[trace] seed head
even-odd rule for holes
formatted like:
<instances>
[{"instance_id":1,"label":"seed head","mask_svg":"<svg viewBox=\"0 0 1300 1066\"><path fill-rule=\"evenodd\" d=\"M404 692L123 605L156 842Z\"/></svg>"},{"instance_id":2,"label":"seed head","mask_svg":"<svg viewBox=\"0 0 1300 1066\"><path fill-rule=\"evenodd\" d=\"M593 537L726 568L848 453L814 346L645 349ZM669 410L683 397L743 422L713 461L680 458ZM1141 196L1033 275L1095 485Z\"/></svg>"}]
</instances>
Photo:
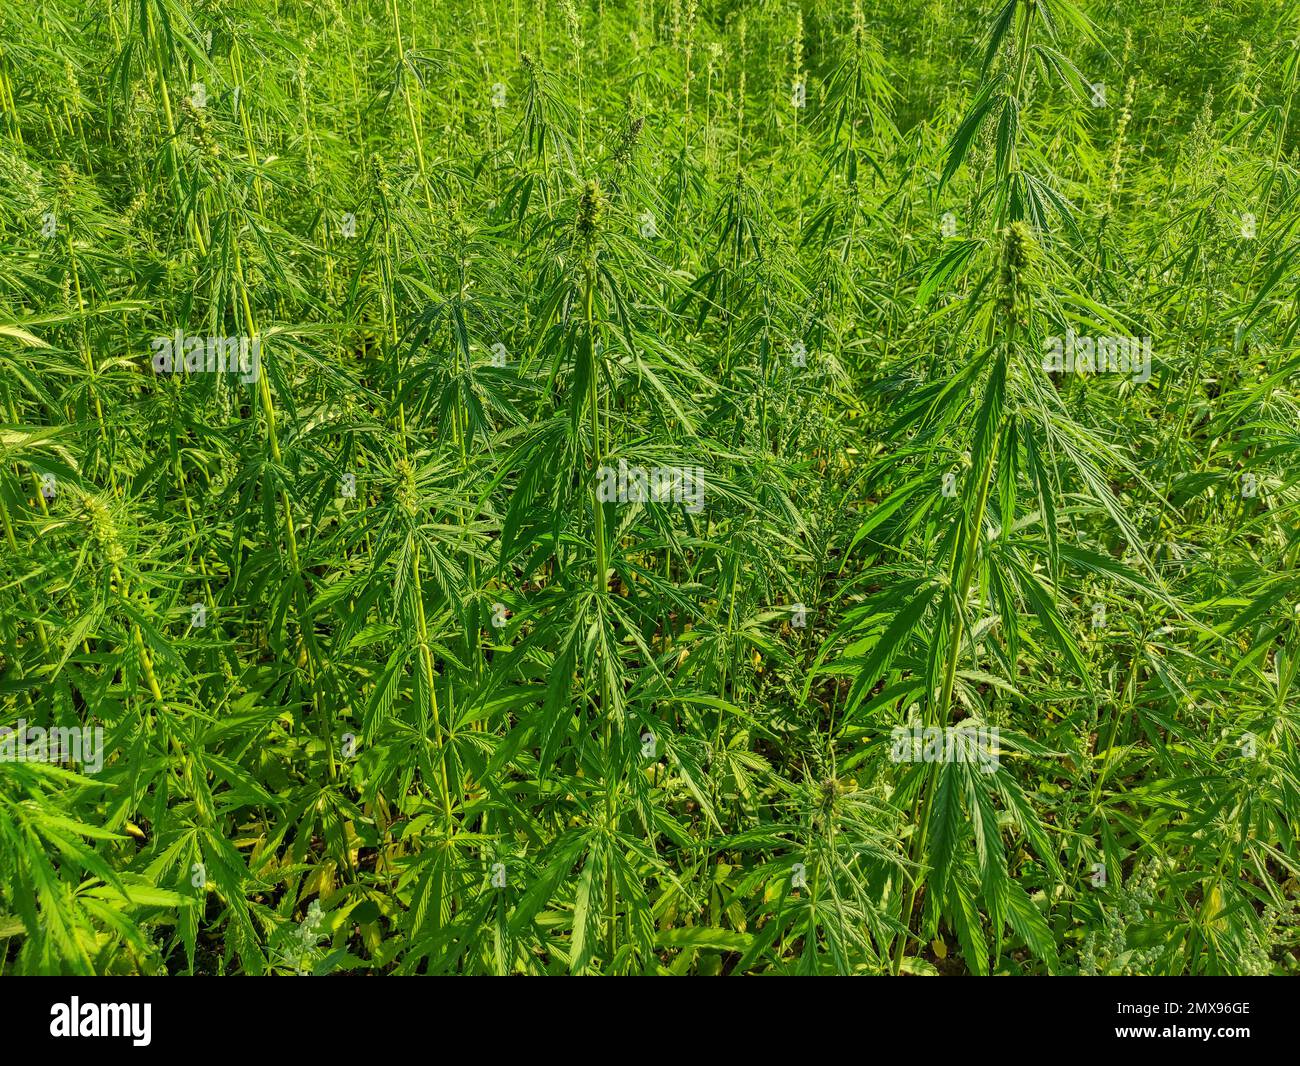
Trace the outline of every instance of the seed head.
<instances>
[{"instance_id":1,"label":"seed head","mask_svg":"<svg viewBox=\"0 0 1300 1066\"><path fill-rule=\"evenodd\" d=\"M388 170L383 158L377 154L371 154L367 161L367 172L372 194L384 200L388 198L391 189Z\"/></svg>"},{"instance_id":2,"label":"seed head","mask_svg":"<svg viewBox=\"0 0 1300 1066\"><path fill-rule=\"evenodd\" d=\"M1000 279L1000 301L1004 313L1019 320L1023 319L1027 301L1027 293L1033 278L1038 254L1038 248L1031 228L1022 220L1016 220L1005 229Z\"/></svg>"},{"instance_id":3,"label":"seed head","mask_svg":"<svg viewBox=\"0 0 1300 1066\"><path fill-rule=\"evenodd\" d=\"M397 477L395 496L397 502L407 514L413 515L418 511L420 498L416 482L414 469L407 459L403 458L397 460L395 465Z\"/></svg>"},{"instance_id":4,"label":"seed head","mask_svg":"<svg viewBox=\"0 0 1300 1066\"><path fill-rule=\"evenodd\" d=\"M107 566L118 566L127 558L112 512L107 504L97 496L82 492L74 487L71 491L79 496L78 503L79 518L88 526L89 540Z\"/></svg>"},{"instance_id":5,"label":"seed head","mask_svg":"<svg viewBox=\"0 0 1300 1066\"><path fill-rule=\"evenodd\" d=\"M60 163L57 169L57 208L59 215L69 212L74 201L75 187L75 180L72 168L65 163Z\"/></svg>"},{"instance_id":6,"label":"seed head","mask_svg":"<svg viewBox=\"0 0 1300 1066\"><path fill-rule=\"evenodd\" d=\"M613 155L613 162L615 169L620 171L626 167L639 140L645 121L644 117L638 117L630 122L624 131L619 144Z\"/></svg>"},{"instance_id":7,"label":"seed head","mask_svg":"<svg viewBox=\"0 0 1300 1066\"><path fill-rule=\"evenodd\" d=\"M587 181L580 199L577 214L577 228L579 236L589 245L593 242L597 231L606 209L606 201L597 180Z\"/></svg>"}]
</instances>

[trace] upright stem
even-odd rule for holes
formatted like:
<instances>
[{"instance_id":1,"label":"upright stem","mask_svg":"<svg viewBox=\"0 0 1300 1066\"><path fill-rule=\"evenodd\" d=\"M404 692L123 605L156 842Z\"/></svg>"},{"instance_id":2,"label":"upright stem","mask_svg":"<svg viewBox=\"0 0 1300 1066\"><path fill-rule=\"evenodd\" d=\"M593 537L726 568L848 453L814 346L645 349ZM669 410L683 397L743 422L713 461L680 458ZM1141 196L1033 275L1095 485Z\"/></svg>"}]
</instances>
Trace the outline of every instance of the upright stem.
<instances>
[{"instance_id":1,"label":"upright stem","mask_svg":"<svg viewBox=\"0 0 1300 1066\"><path fill-rule=\"evenodd\" d=\"M406 77L406 72L404 68L401 73L403 96L408 119L412 132L416 153L418 169L420 174L427 208L431 215L434 210L427 173L419 125L416 118ZM391 10L399 60L399 64L405 67L405 53L398 14L396 0L391 1Z\"/></svg>"},{"instance_id":2,"label":"upright stem","mask_svg":"<svg viewBox=\"0 0 1300 1066\"><path fill-rule=\"evenodd\" d=\"M439 784L444 814L450 827L452 812L448 784L444 737L441 725L435 686L436 678L429 641L420 569L421 553L417 538L412 554L411 567L416 606L417 634L419 642L421 672L429 693L429 712L434 730L439 756Z\"/></svg>"},{"instance_id":3,"label":"upright stem","mask_svg":"<svg viewBox=\"0 0 1300 1066\"><path fill-rule=\"evenodd\" d=\"M602 456L601 447L598 366L596 352L594 311L595 267L593 255L586 265L584 306L588 367L588 409L592 467L591 496L595 566L593 577L593 592L603 598L608 592L608 561L603 503L600 498L598 469ZM607 829L612 839L615 826L613 732L606 664L602 663L599 672L600 713L603 719L602 734L606 770L605 791L605 808ZM612 862L607 866L605 896L608 913L606 919L606 965L612 963L617 943L617 925L614 901L614 880Z\"/></svg>"},{"instance_id":4,"label":"upright stem","mask_svg":"<svg viewBox=\"0 0 1300 1066\"><path fill-rule=\"evenodd\" d=\"M965 606L982 546L984 518L1001 436L998 426L991 426L988 452L979 475L975 504L954 542L949 567L952 613L942 687L934 716L938 725L948 726L956 672L966 634ZM1023 106L1023 96L1029 61L1033 4L1021 1L1014 98L1017 109ZM913 809L913 825L917 827L910 852L912 861L920 867L924 856L934 790L927 779L922 785ZM1000 233L1009 222L1011 178L1019 171L1015 143L1010 146L1007 187L1002 190L997 229ZM910 891L901 922L908 927L925 877L919 874ZM900 973L907 937L902 933L895 946L893 973ZM1009 351L1014 341L1016 324L1013 312L1005 321L1004 342ZM993 373L1005 373L1005 365L995 362Z\"/></svg>"}]
</instances>

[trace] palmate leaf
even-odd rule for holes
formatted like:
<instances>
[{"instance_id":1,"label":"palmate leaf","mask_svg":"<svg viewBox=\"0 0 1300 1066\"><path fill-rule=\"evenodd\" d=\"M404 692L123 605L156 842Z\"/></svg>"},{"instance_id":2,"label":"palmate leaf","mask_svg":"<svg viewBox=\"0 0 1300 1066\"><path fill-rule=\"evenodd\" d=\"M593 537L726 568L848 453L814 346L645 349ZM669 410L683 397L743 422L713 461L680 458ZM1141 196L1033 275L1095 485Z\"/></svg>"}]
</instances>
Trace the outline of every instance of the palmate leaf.
<instances>
[{"instance_id":1,"label":"palmate leaf","mask_svg":"<svg viewBox=\"0 0 1300 1066\"><path fill-rule=\"evenodd\" d=\"M1010 874L1000 828L1000 819L991 797L999 795L1014 824L1021 829L1049 868L1061 874L1044 827L1004 765L995 766L990 774L975 762L953 761L935 767L926 859L932 870L926 880L931 902L927 907L929 935L933 935L941 914L934 901L945 901L942 912L957 933L975 972L988 973L988 958L979 903L996 930L1007 921L1035 955L1050 964L1056 961L1055 945L1044 919ZM971 856L978 881L965 876L963 856Z\"/></svg>"},{"instance_id":2,"label":"palmate leaf","mask_svg":"<svg viewBox=\"0 0 1300 1066\"><path fill-rule=\"evenodd\" d=\"M992 459L993 450L1002 422L1002 415L1006 394L1007 366L1007 353L1002 349L994 362L974 426L971 444L971 468L977 472L984 471ZM982 530L971 530L973 536L982 539ZM1013 461L1014 455L1004 457L1004 462Z\"/></svg>"},{"instance_id":3,"label":"palmate leaf","mask_svg":"<svg viewBox=\"0 0 1300 1066\"><path fill-rule=\"evenodd\" d=\"M923 486L932 487L933 476L927 473L918 476L900 487L886 500L872 508L868 517L857 529L846 551L845 565L847 565L848 557L859 542L888 519L903 506L910 503L914 506L918 503L917 496L924 496L920 491Z\"/></svg>"},{"instance_id":4,"label":"palmate leaf","mask_svg":"<svg viewBox=\"0 0 1300 1066\"><path fill-rule=\"evenodd\" d=\"M714 805L712 795L715 787L705 769L705 757L702 744L694 743L667 735L656 738L663 743L666 756L673 771L685 786L698 805L707 823L719 831L722 827Z\"/></svg>"},{"instance_id":5,"label":"palmate leaf","mask_svg":"<svg viewBox=\"0 0 1300 1066\"><path fill-rule=\"evenodd\" d=\"M581 629L578 615L563 638L558 654L553 662L536 732L540 745L539 768L543 773L553 763L565 741L570 738L570 725L574 711L572 696L575 670L580 652Z\"/></svg>"},{"instance_id":6,"label":"palmate leaf","mask_svg":"<svg viewBox=\"0 0 1300 1066\"><path fill-rule=\"evenodd\" d=\"M389 718L394 704L401 686L405 669L412 657L412 649L400 645L392 653L371 694L363 721L363 727L367 739L373 741L378 735L385 720Z\"/></svg>"},{"instance_id":7,"label":"palmate leaf","mask_svg":"<svg viewBox=\"0 0 1300 1066\"><path fill-rule=\"evenodd\" d=\"M1044 587L1041 578L1011 557L1006 555L1002 561L1014 581L1016 589L1023 596L1042 627L1049 641L1064 654L1078 679L1092 692L1094 686L1091 673L1071 629L1064 621L1048 590Z\"/></svg>"},{"instance_id":8,"label":"palmate leaf","mask_svg":"<svg viewBox=\"0 0 1300 1066\"><path fill-rule=\"evenodd\" d=\"M1013 18L1020 5L1020 0L1007 0L993 22L989 35L988 43L985 49L981 69L981 74L986 75L1006 35L1012 24Z\"/></svg>"},{"instance_id":9,"label":"palmate leaf","mask_svg":"<svg viewBox=\"0 0 1300 1066\"><path fill-rule=\"evenodd\" d=\"M918 589L907 604L901 608L873 645L870 652L859 661L854 662L856 676L848 698L847 708L850 712L875 685L921 623L927 610L941 592L940 586L931 583Z\"/></svg>"},{"instance_id":10,"label":"palmate leaf","mask_svg":"<svg viewBox=\"0 0 1300 1066\"><path fill-rule=\"evenodd\" d=\"M638 868L637 861L645 863L647 859L653 859L652 866L661 865L652 851L629 840L630 849L625 853L621 837L610 850L610 864L614 887L629 929L630 948L644 957L651 957L656 944L654 915L650 898L646 891L642 869Z\"/></svg>"},{"instance_id":11,"label":"palmate leaf","mask_svg":"<svg viewBox=\"0 0 1300 1066\"><path fill-rule=\"evenodd\" d=\"M690 926L659 930L654 939L656 946L673 949L693 950L706 949L734 952L746 952L755 941L752 935L719 928Z\"/></svg>"},{"instance_id":12,"label":"palmate leaf","mask_svg":"<svg viewBox=\"0 0 1300 1066\"><path fill-rule=\"evenodd\" d=\"M976 867L980 880L981 897L995 927L1000 925L1006 904L1008 873L1006 855L1001 835L997 813L982 779L983 771L969 763L957 762L966 802L966 809L970 822Z\"/></svg>"},{"instance_id":13,"label":"palmate leaf","mask_svg":"<svg viewBox=\"0 0 1300 1066\"><path fill-rule=\"evenodd\" d=\"M574 901L570 964L572 972L582 974L591 963L598 949L598 920L603 907L611 905L612 901L605 900L605 873L609 858L605 841L600 835L589 837L585 858L578 876Z\"/></svg>"},{"instance_id":14,"label":"palmate leaf","mask_svg":"<svg viewBox=\"0 0 1300 1066\"><path fill-rule=\"evenodd\" d=\"M974 881L954 879L950 885L947 900L946 914L961 947L964 960L976 976L988 976L990 972L988 945L983 933L981 916L975 903Z\"/></svg>"},{"instance_id":15,"label":"palmate leaf","mask_svg":"<svg viewBox=\"0 0 1300 1066\"><path fill-rule=\"evenodd\" d=\"M1006 883L1006 920L1032 953L1049 965L1049 974L1057 961L1056 945L1049 926L1038 908L1017 881L1011 880Z\"/></svg>"},{"instance_id":16,"label":"palmate leaf","mask_svg":"<svg viewBox=\"0 0 1300 1066\"><path fill-rule=\"evenodd\" d=\"M947 890L953 862L958 846L963 842L966 819L962 809L964 784L959 766L954 763L940 763L933 770L930 784L932 795L929 817L930 828L926 861L931 868L927 881L930 891L938 898L942 898Z\"/></svg>"},{"instance_id":17,"label":"palmate leaf","mask_svg":"<svg viewBox=\"0 0 1300 1066\"><path fill-rule=\"evenodd\" d=\"M940 192L955 175L969 151L972 144L987 118L999 101L1006 99L1001 91L1003 83L999 76L984 83L965 117L950 141L939 185Z\"/></svg>"},{"instance_id":18,"label":"palmate leaf","mask_svg":"<svg viewBox=\"0 0 1300 1066\"><path fill-rule=\"evenodd\" d=\"M925 308L943 287L947 286L966 266L984 246L984 241L977 239L969 239L954 243L927 271L917 291L916 302L919 307Z\"/></svg>"}]
</instances>

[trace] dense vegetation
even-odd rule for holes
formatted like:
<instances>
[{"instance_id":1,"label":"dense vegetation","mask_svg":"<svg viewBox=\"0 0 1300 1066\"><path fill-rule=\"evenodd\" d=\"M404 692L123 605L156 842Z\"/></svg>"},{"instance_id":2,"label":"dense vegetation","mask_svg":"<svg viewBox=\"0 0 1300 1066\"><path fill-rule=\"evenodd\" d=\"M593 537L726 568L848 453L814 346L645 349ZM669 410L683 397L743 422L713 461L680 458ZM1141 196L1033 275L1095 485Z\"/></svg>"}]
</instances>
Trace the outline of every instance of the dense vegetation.
<instances>
[{"instance_id":1,"label":"dense vegetation","mask_svg":"<svg viewBox=\"0 0 1300 1066\"><path fill-rule=\"evenodd\" d=\"M1300 17L1268 0L993 0L986 4L763 0L44 0L0 9L0 726L103 728L102 767L64 751L0 758L0 970L16 973L1282 974L1300 970L1300 620L1297 83ZM900 752L897 727L975 739L980 759Z\"/></svg>"}]
</instances>

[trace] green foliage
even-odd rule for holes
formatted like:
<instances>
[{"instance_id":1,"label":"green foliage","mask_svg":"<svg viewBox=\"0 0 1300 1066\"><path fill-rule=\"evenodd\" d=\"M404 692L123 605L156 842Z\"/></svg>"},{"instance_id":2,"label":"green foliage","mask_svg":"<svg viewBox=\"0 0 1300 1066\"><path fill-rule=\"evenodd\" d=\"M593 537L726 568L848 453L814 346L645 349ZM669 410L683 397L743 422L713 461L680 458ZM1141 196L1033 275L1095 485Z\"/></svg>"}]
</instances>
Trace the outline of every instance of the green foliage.
<instances>
[{"instance_id":1,"label":"green foliage","mask_svg":"<svg viewBox=\"0 0 1300 1066\"><path fill-rule=\"evenodd\" d=\"M1272 3L881 3L343 0L52 0L0 10L0 725L103 730L103 757L0 759L0 971L17 973L774 974L1292 974L1299 965L1300 392L1295 13ZM1049 374L1042 353L1073 338L1150 338L1150 372ZM235 374L155 366L161 340L228 337L258 357ZM702 497L610 499L609 470L688 471ZM981 760L899 755L901 732L979 739Z\"/></svg>"}]
</instances>

